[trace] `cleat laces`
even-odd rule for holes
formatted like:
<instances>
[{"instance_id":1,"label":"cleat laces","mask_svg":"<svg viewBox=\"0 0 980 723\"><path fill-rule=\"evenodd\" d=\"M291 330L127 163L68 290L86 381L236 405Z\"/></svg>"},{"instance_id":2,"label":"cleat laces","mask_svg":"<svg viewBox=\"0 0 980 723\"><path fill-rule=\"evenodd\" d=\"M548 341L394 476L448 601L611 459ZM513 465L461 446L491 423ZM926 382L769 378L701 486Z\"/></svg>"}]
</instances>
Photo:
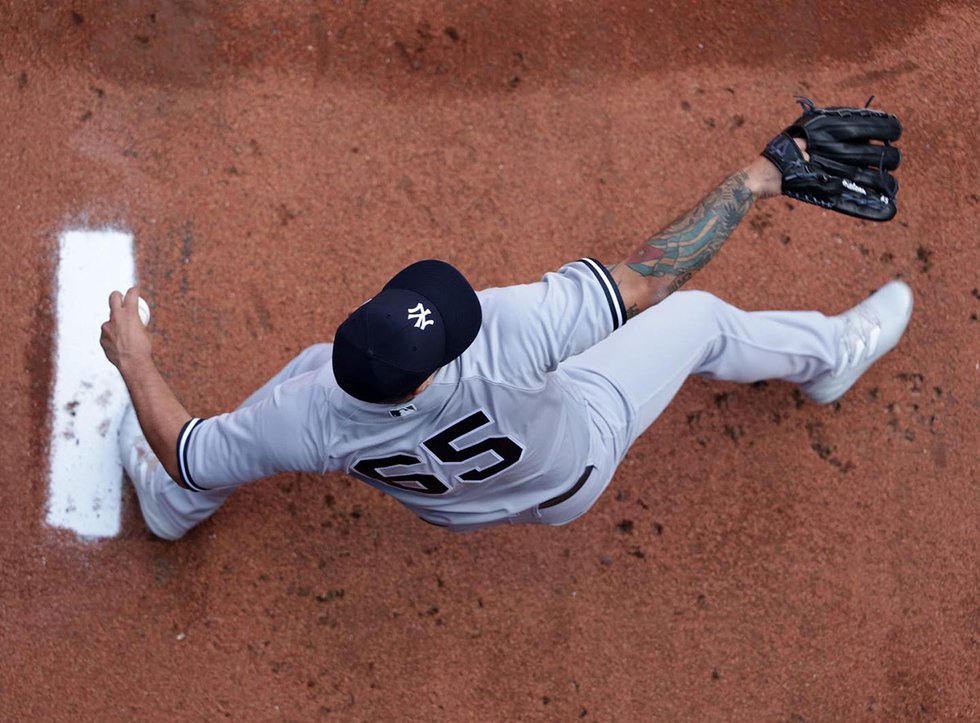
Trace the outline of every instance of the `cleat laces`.
<instances>
[{"instance_id":1,"label":"cleat laces","mask_svg":"<svg viewBox=\"0 0 980 723\"><path fill-rule=\"evenodd\" d=\"M852 368L870 358L875 352L881 332L880 322L870 310L863 308L858 308L846 315L846 326L839 343L839 358L837 366L833 373L834 378L838 376L848 368Z\"/></svg>"}]
</instances>

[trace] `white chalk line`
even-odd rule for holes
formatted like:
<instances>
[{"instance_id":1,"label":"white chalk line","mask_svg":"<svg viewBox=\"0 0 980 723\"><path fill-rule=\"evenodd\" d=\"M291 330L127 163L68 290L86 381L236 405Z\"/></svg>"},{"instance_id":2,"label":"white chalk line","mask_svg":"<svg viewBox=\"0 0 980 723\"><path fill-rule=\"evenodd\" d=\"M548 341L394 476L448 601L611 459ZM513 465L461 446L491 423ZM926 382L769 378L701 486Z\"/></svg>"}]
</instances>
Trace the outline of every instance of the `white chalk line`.
<instances>
[{"instance_id":1,"label":"white chalk line","mask_svg":"<svg viewBox=\"0 0 980 723\"><path fill-rule=\"evenodd\" d=\"M84 540L118 536L121 519L122 468L117 445L117 434L122 413L129 401L127 390L118 372L106 358L99 342L101 324L109 318L108 297L113 290L124 291L136 282L133 238L130 233L112 229L96 230L76 229L63 232L59 237L55 346L56 360L52 407L52 435L50 447L49 492L46 520L50 526L72 530Z\"/></svg>"}]
</instances>

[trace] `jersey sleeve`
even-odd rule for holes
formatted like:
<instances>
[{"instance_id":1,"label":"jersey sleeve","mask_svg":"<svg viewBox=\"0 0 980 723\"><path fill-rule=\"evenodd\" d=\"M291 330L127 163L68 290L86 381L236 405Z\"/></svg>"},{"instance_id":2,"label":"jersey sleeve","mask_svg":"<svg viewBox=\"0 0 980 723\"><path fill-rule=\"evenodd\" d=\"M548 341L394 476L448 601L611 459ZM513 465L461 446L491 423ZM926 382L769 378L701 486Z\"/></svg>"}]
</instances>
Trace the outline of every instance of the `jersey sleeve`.
<instances>
[{"instance_id":1,"label":"jersey sleeve","mask_svg":"<svg viewBox=\"0 0 980 723\"><path fill-rule=\"evenodd\" d=\"M177 443L178 465L182 481L189 489L201 491L237 485L285 471L323 472L325 468L329 415L325 391L315 383L316 372L309 372L283 382L262 400L228 413L206 419L192 418L180 432Z\"/></svg>"},{"instance_id":2,"label":"jersey sleeve","mask_svg":"<svg viewBox=\"0 0 980 723\"><path fill-rule=\"evenodd\" d=\"M563 266L559 271L546 274L540 282L486 290L480 293L484 308L483 342L489 347L483 352L496 360L495 366L504 366L510 374L549 372L553 370L563 361L598 343L626 322L626 310L618 288L607 269L594 259L582 259Z\"/></svg>"}]
</instances>

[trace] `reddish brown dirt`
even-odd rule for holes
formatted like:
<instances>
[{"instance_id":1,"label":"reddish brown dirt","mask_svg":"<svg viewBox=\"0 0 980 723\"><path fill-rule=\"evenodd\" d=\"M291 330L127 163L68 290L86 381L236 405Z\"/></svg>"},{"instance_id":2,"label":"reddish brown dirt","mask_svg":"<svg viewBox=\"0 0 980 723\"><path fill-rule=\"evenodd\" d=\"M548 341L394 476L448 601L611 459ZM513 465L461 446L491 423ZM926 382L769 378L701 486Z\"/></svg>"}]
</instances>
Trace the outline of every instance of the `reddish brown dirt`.
<instances>
[{"instance_id":1,"label":"reddish brown dirt","mask_svg":"<svg viewBox=\"0 0 980 723\"><path fill-rule=\"evenodd\" d=\"M978 199L973 158L978 144L980 11L969 3L831 4L747 0L691 10L688 3L474 2L239 3L234 12L200 0L108 3L47 1L0 8L0 212L3 216L0 373L3 388L0 577L0 719L5 720L617 720L753 721L976 720L980 715L980 550L978 546ZM793 93L828 102L860 104L872 93L906 124L900 216L888 225L871 225L778 200L758 206L697 284L746 307L842 309L892 276L911 282L919 304L903 344L834 408L814 407L782 383L744 387L693 381L631 453L609 491L588 515L566 528L504 528L458 537L423 524L389 500L350 479L288 475L254 484L177 545L150 539L129 488L122 536L88 544L44 526L56 236L64 227L114 225L134 231L145 294L155 306L156 358L188 407L201 416L230 408L304 345L328 338L343 315L403 264L427 255L450 259L480 287L530 280L584 253L612 262L752 156L794 114Z\"/></svg>"}]
</instances>

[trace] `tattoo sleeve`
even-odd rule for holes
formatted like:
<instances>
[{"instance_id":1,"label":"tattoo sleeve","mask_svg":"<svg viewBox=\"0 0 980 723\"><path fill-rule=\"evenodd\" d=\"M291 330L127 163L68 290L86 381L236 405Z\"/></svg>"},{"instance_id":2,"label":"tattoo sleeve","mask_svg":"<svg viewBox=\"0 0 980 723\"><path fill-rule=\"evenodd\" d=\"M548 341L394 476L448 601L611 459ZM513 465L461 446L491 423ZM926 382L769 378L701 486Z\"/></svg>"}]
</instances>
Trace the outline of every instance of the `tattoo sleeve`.
<instances>
[{"instance_id":1,"label":"tattoo sleeve","mask_svg":"<svg viewBox=\"0 0 980 723\"><path fill-rule=\"evenodd\" d=\"M642 303L627 303L628 308L636 313L664 299L683 285L715 255L752 205L753 195L746 185L747 174L743 170L727 179L704 198L693 210L677 219L663 230L652 237L622 262L610 268L620 285L627 269L645 278L648 294Z\"/></svg>"}]
</instances>

